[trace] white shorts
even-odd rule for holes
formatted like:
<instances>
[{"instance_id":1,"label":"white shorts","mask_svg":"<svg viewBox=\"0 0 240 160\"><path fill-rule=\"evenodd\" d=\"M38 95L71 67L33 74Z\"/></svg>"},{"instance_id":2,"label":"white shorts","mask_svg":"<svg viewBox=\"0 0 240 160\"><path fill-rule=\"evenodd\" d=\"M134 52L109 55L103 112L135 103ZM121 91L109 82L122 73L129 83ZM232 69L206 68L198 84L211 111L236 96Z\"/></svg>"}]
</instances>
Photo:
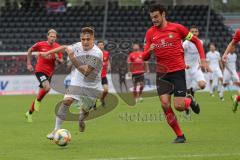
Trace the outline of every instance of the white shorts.
<instances>
[{"instance_id":1,"label":"white shorts","mask_svg":"<svg viewBox=\"0 0 240 160\"><path fill-rule=\"evenodd\" d=\"M235 71L232 71L232 73L228 70L225 68L223 74L223 82L224 84L228 84L232 81L233 82L239 82L239 77L235 69Z\"/></svg>"},{"instance_id":2,"label":"white shorts","mask_svg":"<svg viewBox=\"0 0 240 160\"><path fill-rule=\"evenodd\" d=\"M78 101L78 103L80 106L81 107L86 111L92 110L91 109L96 103L97 98L93 98L85 96L69 95L68 96L67 94L63 97L66 98L70 97Z\"/></svg>"},{"instance_id":3,"label":"white shorts","mask_svg":"<svg viewBox=\"0 0 240 160\"><path fill-rule=\"evenodd\" d=\"M64 94L64 98L70 97L78 101L79 101L80 107L82 107L85 111L89 111L95 104L97 99L101 94L102 91L99 89L103 86L101 86L101 82L99 79L98 83L93 83L84 81L81 77L73 73L72 75L71 73L71 81L67 91L65 95Z\"/></svg>"},{"instance_id":4,"label":"white shorts","mask_svg":"<svg viewBox=\"0 0 240 160\"><path fill-rule=\"evenodd\" d=\"M221 68L217 68L215 69L210 73L209 78L211 80L213 80L217 78L218 80L218 78L222 78L223 76L222 71L219 69Z\"/></svg>"},{"instance_id":5,"label":"white shorts","mask_svg":"<svg viewBox=\"0 0 240 160\"><path fill-rule=\"evenodd\" d=\"M199 68L190 68L185 70L186 75L186 79L187 89L189 89L195 87L199 81L203 81L206 82L204 76L204 75L201 69Z\"/></svg>"}]
</instances>

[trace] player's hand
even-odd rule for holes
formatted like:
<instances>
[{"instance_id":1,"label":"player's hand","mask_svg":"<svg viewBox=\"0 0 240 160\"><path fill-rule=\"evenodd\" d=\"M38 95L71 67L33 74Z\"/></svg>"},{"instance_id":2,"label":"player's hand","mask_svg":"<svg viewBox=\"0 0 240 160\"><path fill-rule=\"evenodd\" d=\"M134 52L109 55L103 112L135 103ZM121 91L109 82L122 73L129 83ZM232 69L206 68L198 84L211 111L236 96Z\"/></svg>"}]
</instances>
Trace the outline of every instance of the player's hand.
<instances>
[{"instance_id":1,"label":"player's hand","mask_svg":"<svg viewBox=\"0 0 240 160\"><path fill-rule=\"evenodd\" d=\"M155 44L151 44L149 49L151 53L155 48Z\"/></svg>"},{"instance_id":2,"label":"player's hand","mask_svg":"<svg viewBox=\"0 0 240 160\"><path fill-rule=\"evenodd\" d=\"M207 60L205 59L201 59L200 64L200 68L201 66L202 70L209 72L211 72L211 69L209 68L209 64Z\"/></svg>"},{"instance_id":3,"label":"player's hand","mask_svg":"<svg viewBox=\"0 0 240 160\"><path fill-rule=\"evenodd\" d=\"M30 72L34 71L33 66L31 64L27 64L27 68Z\"/></svg>"},{"instance_id":4,"label":"player's hand","mask_svg":"<svg viewBox=\"0 0 240 160\"><path fill-rule=\"evenodd\" d=\"M186 69L189 69L191 67L188 65L186 65Z\"/></svg>"},{"instance_id":5,"label":"player's hand","mask_svg":"<svg viewBox=\"0 0 240 160\"><path fill-rule=\"evenodd\" d=\"M227 60L227 55L225 53L222 57L222 61L225 63Z\"/></svg>"},{"instance_id":6,"label":"player's hand","mask_svg":"<svg viewBox=\"0 0 240 160\"><path fill-rule=\"evenodd\" d=\"M60 59L57 53L55 53L56 62L60 64L64 63L64 61L61 57Z\"/></svg>"}]
</instances>

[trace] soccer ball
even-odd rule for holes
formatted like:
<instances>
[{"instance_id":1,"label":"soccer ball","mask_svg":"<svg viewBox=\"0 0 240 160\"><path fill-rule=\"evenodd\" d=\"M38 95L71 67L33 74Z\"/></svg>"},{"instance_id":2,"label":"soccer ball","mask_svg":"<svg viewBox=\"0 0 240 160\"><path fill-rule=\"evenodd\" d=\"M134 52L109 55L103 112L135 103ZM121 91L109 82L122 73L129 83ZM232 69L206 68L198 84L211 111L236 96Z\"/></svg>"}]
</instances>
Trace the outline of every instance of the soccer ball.
<instances>
[{"instance_id":1,"label":"soccer ball","mask_svg":"<svg viewBox=\"0 0 240 160\"><path fill-rule=\"evenodd\" d=\"M65 129L61 129L57 130L54 136L54 139L53 139L56 144L60 146L66 146L71 140L71 135L69 131Z\"/></svg>"}]
</instances>

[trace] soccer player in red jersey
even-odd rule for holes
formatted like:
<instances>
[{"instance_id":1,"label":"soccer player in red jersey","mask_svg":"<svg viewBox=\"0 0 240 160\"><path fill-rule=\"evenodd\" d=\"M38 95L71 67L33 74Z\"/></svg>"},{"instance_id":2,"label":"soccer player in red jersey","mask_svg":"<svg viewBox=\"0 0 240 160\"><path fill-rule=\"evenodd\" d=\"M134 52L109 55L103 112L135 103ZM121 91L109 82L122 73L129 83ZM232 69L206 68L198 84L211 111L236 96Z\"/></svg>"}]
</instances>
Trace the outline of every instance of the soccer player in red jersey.
<instances>
[{"instance_id":1,"label":"soccer player in red jersey","mask_svg":"<svg viewBox=\"0 0 240 160\"><path fill-rule=\"evenodd\" d=\"M240 28L238 28L234 34L232 39L230 43L228 45L222 57L223 62L227 63L226 62L228 57L228 54L232 53L231 52L237 45L240 40ZM235 113L237 111L238 103L240 100L240 93L238 93L238 95L234 95L231 97L233 102L233 112Z\"/></svg>"},{"instance_id":2,"label":"soccer player in red jersey","mask_svg":"<svg viewBox=\"0 0 240 160\"><path fill-rule=\"evenodd\" d=\"M59 62L62 63L63 61L62 53L57 53L53 55L47 56L49 57L44 57L40 55L38 56L37 61L35 68L35 71L31 63L32 56L32 52L34 51L41 52L46 52L60 46L56 41L57 37L57 33L54 29L50 29L47 34L47 41L42 41L38 42L28 49L27 62L27 69L32 72L33 70L40 84L39 86L40 88L37 96L35 100L33 101L31 106L25 115L27 119L28 122L32 122L32 113L35 111L39 111L40 103L44 96L49 92L50 88L50 84L51 76L53 75L55 64L55 62Z\"/></svg>"},{"instance_id":3,"label":"soccer player in red jersey","mask_svg":"<svg viewBox=\"0 0 240 160\"><path fill-rule=\"evenodd\" d=\"M201 62L200 66L206 68L207 66L204 50L202 45L199 39L192 34L188 29L180 24L176 23L168 22L166 19L166 10L163 5L156 4L149 7L151 21L153 22L153 26L147 30L145 40L144 59L148 60L153 52L155 57L157 66L156 65L157 79L156 81L157 85L157 89L163 110L167 121L175 133L177 137L173 142L176 143L184 143L186 139L179 125L176 117L171 107L171 94L174 94L174 106L176 110L181 111L187 111L191 108L195 113L199 114L200 110L199 105L195 101L191 95L186 96L186 90L185 69L186 67L184 61L184 50L182 46L182 40L189 40L195 44L200 56Z\"/></svg>"},{"instance_id":4,"label":"soccer player in red jersey","mask_svg":"<svg viewBox=\"0 0 240 160\"><path fill-rule=\"evenodd\" d=\"M102 41L98 41L97 44L97 46L102 50L103 54L103 65L101 75L101 81L103 88L103 90L100 100L102 104L102 106L105 106L105 97L107 96L108 92L108 85L107 74L108 70L110 70L109 52L105 50L104 49L104 41L100 40Z\"/></svg>"},{"instance_id":5,"label":"soccer player in red jersey","mask_svg":"<svg viewBox=\"0 0 240 160\"><path fill-rule=\"evenodd\" d=\"M132 49L133 47L133 51L129 54L128 59L128 69L131 74L132 74L133 88L133 95L135 99L136 102L138 102L142 101L142 97L141 97L143 89L144 89L144 74L146 69L147 71L147 64L144 60L143 57L143 53L140 48L140 45L136 43L134 43ZM136 88L139 86L139 89Z\"/></svg>"}]
</instances>

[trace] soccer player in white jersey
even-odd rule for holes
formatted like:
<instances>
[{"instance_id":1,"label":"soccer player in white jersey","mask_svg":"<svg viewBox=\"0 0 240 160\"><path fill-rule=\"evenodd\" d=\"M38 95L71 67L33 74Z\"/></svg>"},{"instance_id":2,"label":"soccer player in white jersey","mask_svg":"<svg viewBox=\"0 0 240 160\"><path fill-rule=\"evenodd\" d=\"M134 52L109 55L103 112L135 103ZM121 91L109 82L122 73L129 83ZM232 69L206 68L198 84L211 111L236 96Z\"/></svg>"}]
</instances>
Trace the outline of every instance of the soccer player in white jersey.
<instances>
[{"instance_id":1,"label":"soccer player in white jersey","mask_svg":"<svg viewBox=\"0 0 240 160\"><path fill-rule=\"evenodd\" d=\"M193 97L195 91L200 89L204 89L206 85L206 82L202 71L200 67L200 59L198 51L195 45L191 41L187 41L187 40L183 42L184 53L184 57L186 65L187 66L185 71L186 73L186 81L188 93L192 95ZM194 36L198 37L199 35L199 30L197 26L193 25L190 29L190 32L193 33ZM202 40L201 43L203 43Z\"/></svg>"},{"instance_id":2,"label":"soccer player in white jersey","mask_svg":"<svg viewBox=\"0 0 240 160\"><path fill-rule=\"evenodd\" d=\"M81 105L79 119L79 131L83 132L85 128L85 123L84 121L87 117L91 108L95 105L96 100L100 95L102 91L98 90L101 85L101 71L103 59L103 54L101 50L94 44L94 30L89 27L85 27L81 29L80 39L82 41L69 46L61 46L55 49L48 52L47 54L57 53L65 51L67 53L70 60L75 68L71 72L71 82L69 87L65 95L57 113L56 118L55 127L53 131L49 134L47 136L48 139L53 139L55 132L60 129L63 122L66 118L69 108L74 101L77 100L81 102Z\"/></svg>"},{"instance_id":3,"label":"soccer player in white jersey","mask_svg":"<svg viewBox=\"0 0 240 160\"><path fill-rule=\"evenodd\" d=\"M223 62L226 62L228 58L228 54L230 54L231 50L236 47L238 43L240 40L240 28L238 28L235 32L230 43L228 45L224 53L222 58ZM238 103L240 102L240 95L238 92L238 95L234 95L231 97L233 102L233 112L236 112L238 107Z\"/></svg>"},{"instance_id":4,"label":"soccer player in white jersey","mask_svg":"<svg viewBox=\"0 0 240 160\"><path fill-rule=\"evenodd\" d=\"M236 70L237 54L233 52L235 52L235 47L232 47L229 53L228 55L227 53L227 58L225 62L224 63L223 81L223 83L224 87L228 86L230 83L231 81L235 86L239 87L240 86L240 82L238 74ZM239 89L238 92L239 92L238 94L240 93Z\"/></svg>"},{"instance_id":5,"label":"soccer player in white jersey","mask_svg":"<svg viewBox=\"0 0 240 160\"><path fill-rule=\"evenodd\" d=\"M206 58L209 62L209 66L212 72L211 72L209 76L210 84L210 92L211 96L214 96L213 92L215 87L216 87L215 85L217 85L217 89L219 96L222 101L224 100L223 95L224 88L222 84L223 84L223 76L222 71L223 67L220 54L217 50L216 52L216 48L214 43L210 43L209 48L210 46L210 51L206 53ZM216 80L216 83L213 82Z\"/></svg>"},{"instance_id":6,"label":"soccer player in white jersey","mask_svg":"<svg viewBox=\"0 0 240 160\"><path fill-rule=\"evenodd\" d=\"M225 63L224 64L225 69L224 67L223 78L223 82L224 86L230 85L228 84L232 81L234 85L239 86L239 78L238 74L236 70L237 54L233 52L235 52L235 48L233 47L230 52L227 56L227 59Z\"/></svg>"}]
</instances>

